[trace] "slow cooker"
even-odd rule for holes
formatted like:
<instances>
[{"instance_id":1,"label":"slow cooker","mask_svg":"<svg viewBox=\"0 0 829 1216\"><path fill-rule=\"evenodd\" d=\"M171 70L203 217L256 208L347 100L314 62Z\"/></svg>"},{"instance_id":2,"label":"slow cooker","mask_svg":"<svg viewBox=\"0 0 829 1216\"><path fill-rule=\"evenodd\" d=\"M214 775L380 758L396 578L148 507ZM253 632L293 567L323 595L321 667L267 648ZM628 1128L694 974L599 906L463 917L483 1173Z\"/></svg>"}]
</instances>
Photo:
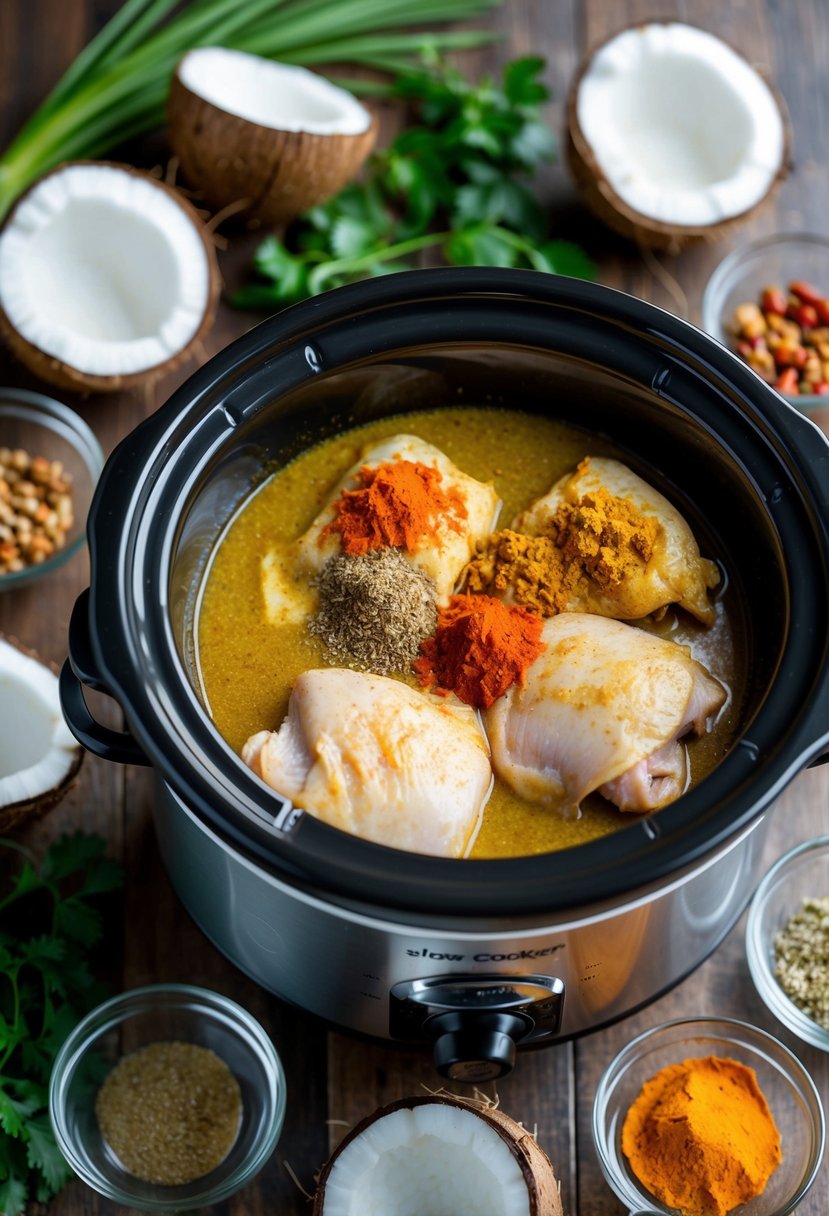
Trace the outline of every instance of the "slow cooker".
<instances>
[{"instance_id":1,"label":"slow cooker","mask_svg":"<svg viewBox=\"0 0 829 1216\"><path fill-rule=\"evenodd\" d=\"M730 352L696 329L655 307L601 286L530 271L466 268L406 272L337 290L272 317L213 359L116 449L102 474L89 517L91 585L76 604L61 685L64 711L76 738L100 757L153 765L159 779L154 818L163 859L181 900L206 934L236 965L272 992L344 1028L408 1045L432 1043L437 1068L452 1079L483 1080L507 1071L518 1048L544 1045L597 1028L652 1000L695 968L736 922L755 885L768 807L800 768L826 758L829 745L829 442ZM670 806L591 843L539 856L457 861L405 853L342 834L267 789L220 738L199 698L192 625L210 549L258 479L322 438L374 418L449 403L489 404L545 413L607 437L653 474L677 505L694 504L738 588L748 669L745 708L738 738L712 774ZM91 717L82 686L106 691L122 706L127 729L114 733Z\"/></svg>"}]
</instances>

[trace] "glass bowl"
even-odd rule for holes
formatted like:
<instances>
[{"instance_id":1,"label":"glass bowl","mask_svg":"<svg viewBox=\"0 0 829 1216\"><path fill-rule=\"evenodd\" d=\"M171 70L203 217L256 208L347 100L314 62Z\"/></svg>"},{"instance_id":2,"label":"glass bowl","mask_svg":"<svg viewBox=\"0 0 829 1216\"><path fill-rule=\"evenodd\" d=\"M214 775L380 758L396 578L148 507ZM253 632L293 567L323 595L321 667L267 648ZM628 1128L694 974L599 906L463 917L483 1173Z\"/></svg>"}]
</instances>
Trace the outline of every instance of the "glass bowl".
<instances>
[{"instance_id":1,"label":"glass bowl","mask_svg":"<svg viewBox=\"0 0 829 1216\"><path fill-rule=\"evenodd\" d=\"M30 455L61 461L72 480L72 498L74 522L66 534L65 546L41 563L26 566L22 571L0 574L0 590L10 590L42 579L71 558L84 545L86 520L94 489L103 467L104 457L98 440L84 421L69 407L41 394L21 389L8 387L0 389L0 447L25 449Z\"/></svg>"},{"instance_id":2,"label":"glass bowl","mask_svg":"<svg viewBox=\"0 0 829 1216\"><path fill-rule=\"evenodd\" d=\"M643 1032L617 1054L600 1079L593 1104L593 1135L602 1172L616 1196L631 1210L676 1216L675 1209L668 1208L646 1190L632 1172L621 1148L622 1126L627 1112L646 1081L665 1066L694 1057L716 1056L732 1058L754 1069L781 1135L782 1161L770 1178L763 1193L739 1208L740 1216L781 1216L792 1211L808 1191L822 1162L825 1133L823 1110L815 1085L796 1057L772 1035L738 1020L697 1017L665 1023Z\"/></svg>"},{"instance_id":3,"label":"glass bowl","mask_svg":"<svg viewBox=\"0 0 829 1216\"><path fill-rule=\"evenodd\" d=\"M805 279L829 298L829 238L807 233L794 233L769 236L737 248L727 255L714 271L705 288L701 308L702 328L729 349L736 351L736 337L733 331L733 316L738 305L747 302L758 303L764 286L776 284L785 292L789 282ZM805 395L784 397L805 414L817 409L829 409L829 396Z\"/></svg>"},{"instance_id":4,"label":"glass bowl","mask_svg":"<svg viewBox=\"0 0 829 1216\"><path fill-rule=\"evenodd\" d=\"M793 914L799 911L805 897L829 895L829 836L824 836L806 842L794 848L778 859L762 880L752 900L746 926L746 957L751 976L759 995L771 1012L792 1032L806 1042L824 1051L829 1051L829 1031L807 1015L785 994L774 973L774 938Z\"/></svg>"},{"instance_id":5,"label":"glass bowl","mask_svg":"<svg viewBox=\"0 0 829 1216\"><path fill-rule=\"evenodd\" d=\"M49 1094L50 1115L57 1143L75 1173L93 1189L124 1206L152 1211L178 1211L210 1206L230 1196L251 1180L268 1160L278 1140L285 1114L286 1088L281 1061L261 1025L239 1005L220 994L189 985L167 984L134 989L101 1004L81 1021L63 1045L53 1065ZM177 1186L148 1183L128 1174L103 1138L95 1114L95 1099L101 1083L119 1059L143 1046L160 1041L185 1041L211 1050L229 1066L241 1089L242 1117L236 1140L224 1159L213 1170L191 1182Z\"/></svg>"}]
</instances>

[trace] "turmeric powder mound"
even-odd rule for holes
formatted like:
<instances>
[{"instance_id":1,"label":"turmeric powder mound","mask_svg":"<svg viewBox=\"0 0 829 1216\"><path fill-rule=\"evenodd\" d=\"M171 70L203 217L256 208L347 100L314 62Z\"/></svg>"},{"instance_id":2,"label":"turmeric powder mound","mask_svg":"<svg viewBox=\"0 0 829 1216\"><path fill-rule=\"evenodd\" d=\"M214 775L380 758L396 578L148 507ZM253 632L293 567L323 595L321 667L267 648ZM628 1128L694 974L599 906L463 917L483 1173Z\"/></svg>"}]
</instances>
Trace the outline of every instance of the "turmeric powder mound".
<instances>
[{"instance_id":1,"label":"turmeric powder mound","mask_svg":"<svg viewBox=\"0 0 829 1216\"><path fill-rule=\"evenodd\" d=\"M359 487L354 490L344 490L334 504L335 517L323 530L321 535L334 531L340 532L342 552L352 555L362 555L372 550L394 546L412 554L437 537L437 526L441 521L454 531L460 532L468 513L463 497L455 487L444 490L440 470L420 462L398 460L374 467L364 466L358 471Z\"/></svg>"},{"instance_id":2,"label":"turmeric powder mound","mask_svg":"<svg viewBox=\"0 0 829 1216\"><path fill-rule=\"evenodd\" d=\"M622 1131L622 1148L636 1177L650 1193L669 1207L678 1209L685 1216L723 1216L762 1193L768 1180L782 1159L780 1136L754 1070L732 1059L708 1056L668 1066L647 1081L627 1113Z\"/></svg>"},{"instance_id":3,"label":"turmeric powder mound","mask_svg":"<svg viewBox=\"0 0 829 1216\"><path fill-rule=\"evenodd\" d=\"M561 549L565 563L577 563L603 589L611 588L633 574L640 572L652 557L660 526L656 517L643 515L629 498L616 497L602 486L587 493L576 503L563 502L549 521L548 532L555 545Z\"/></svg>"},{"instance_id":4,"label":"turmeric powder mound","mask_svg":"<svg viewBox=\"0 0 829 1216\"><path fill-rule=\"evenodd\" d=\"M565 611L572 592L577 589L580 573L575 565L566 566L562 552L549 536L533 537L505 529L493 534L481 547L478 555L466 566L465 589L474 593L483 592L502 597L507 596L516 603L533 609L546 617Z\"/></svg>"},{"instance_id":5,"label":"turmeric powder mound","mask_svg":"<svg viewBox=\"0 0 829 1216\"><path fill-rule=\"evenodd\" d=\"M642 574L653 554L660 527L659 519L641 514L630 499L615 496L602 486L573 502L562 502L548 521L544 535L529 536L505 528L486 539L466 569L464 587L469 591L501 596L536 611L545 617L591 604L591 587L612 596L614 590L629 578Z\"/></svg>"}]
</instances>

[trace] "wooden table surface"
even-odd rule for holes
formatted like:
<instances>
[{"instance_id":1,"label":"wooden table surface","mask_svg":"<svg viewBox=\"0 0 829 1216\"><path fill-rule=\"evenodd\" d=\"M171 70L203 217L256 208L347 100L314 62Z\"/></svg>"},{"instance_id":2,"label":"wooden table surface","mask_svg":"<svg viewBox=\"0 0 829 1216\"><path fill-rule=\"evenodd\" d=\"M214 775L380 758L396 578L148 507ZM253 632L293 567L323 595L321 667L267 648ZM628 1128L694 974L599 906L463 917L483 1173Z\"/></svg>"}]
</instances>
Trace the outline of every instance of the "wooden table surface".
<instances>
[{"instance_id":1,"label":"wooden table surface","mask_svg":"<svg viewBox=\"0 0 829 1216\"><path fill-rule=\"evenodd\" d=\"M288 1084L287 1118L278 1149L256 1180L220 1210L285 1216L309 1211L291 1173L310 1191L315 1173L346 1128L378 1105L438 1084L428 1058L349 1038L286 1006L242 976L209 944L176 900L161 865L151 825L152 784L148 771L115 766L88 756L77 785L62 805L26 834L27 843L40 850L54 835L77 828L102 833L126 870L119 956L112 959L112 982L119 990L166 979L215 987L239 1000L266 1026L285 1062ZM517 54L541 54L549 60L546 77L554 95L548 119L560 131L567 86L584 49L625 24L650 17L677 17L718 33L772 73L788 103L794 131L794 164L775 201L721 241L673 257L646 258L584 214L561 160L540 179L562 235L577 239L596 257L602 281L698 320L702 288L711 270L735 243L778 230L806 229L829 235L829 15L826 0L729 0L511 0L487 19L505 35L498 45L463 61L470 72L496 67ZM590 1112L598 1076L616 1051L643 1029L679 1015L702 1014L738 1016L776 1033L804 1060L825 1100L829 1100L829 1057L800 1043L774 1022L754 992L744 958L744 925L742 920L707 963L671 993L613 1028L524 1057L514 1073L497 1085L502 1108L536 1131L561 1180L565 1212L572 1216L616 1216L623 1211L601 1176L591 1139ZM118 0L0 0L0 144L4 144ZM75 598L88 582L87 556L83 553L41 585L0 596L0 628L59 663L65 655L67 622ZM767 860L828 828L829 765L799 774L773 809ZM146 392L71 400L108 451L184 379L189 368ZM115 1207L74 1181L51 1206L56 1216L112 1212ZM224 307L206 346L212 354L251 324L251 318ZM829 1210L829 1170L824 1163L813 1189L798 1210L804 1216L824 1216ZM4 350L0 354L0 383L43 388ZM252 247L250 238L239 238L225 259L226 279L234 282Z\"/></svg>"}]
</instances>

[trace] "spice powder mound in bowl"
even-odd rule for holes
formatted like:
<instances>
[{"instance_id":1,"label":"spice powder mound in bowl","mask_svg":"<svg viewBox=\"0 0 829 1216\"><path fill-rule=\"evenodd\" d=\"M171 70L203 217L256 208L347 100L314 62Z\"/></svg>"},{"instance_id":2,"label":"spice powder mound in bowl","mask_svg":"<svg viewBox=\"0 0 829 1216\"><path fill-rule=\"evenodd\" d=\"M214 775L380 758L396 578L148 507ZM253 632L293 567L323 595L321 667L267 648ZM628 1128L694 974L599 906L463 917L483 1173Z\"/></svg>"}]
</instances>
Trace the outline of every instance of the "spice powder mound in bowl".
<instances>
[{"instance_id":1,"label":"spice powder mound in bowl","mask_svg":"<svg viewBox=\"0 0 829 1216\"><path fill-rule=\"evenodd\" d=\"M822 1160L825 1134L823 1110L815 1085L797 1058L775 1038L756 1027L731 1019L694 1018L656 1026L633 1039L609 1064L598 1085L593 1106L593 1132L602 1172L615 1193L630 1209L693 1216L723 1216L737 1208L754 1216L782 1216L795 1208L813 1182ZM698 1107L691 1119L690 1106Z\"/></svg>"},{"instance_id":2,"label":"spice powder mound in bowl","mask_svg":"<svg viewBox=\"0 0 829 1216\"><path fill-rule=\"evenodd\" d=\"M216 1203L236 1192L263 1167L278 1140L285 1112L285 1078L277 1053L262 1027L240 1006L220 994L187 985L168 984L133 990L102 1004L81 1022L57 1055L50 1084L50 1115L58 1144L75 1172L94 1189L123 1205L146 1210L188 1210Z\"/></svg>"},{"instance_id":3,"label":"spice powder mound in bowl","mask_svg":"<svg viewBox=\"0 0 829 1216\"><path fill-rule=\"evenodd\" d=\"M790 1031L809 1044L829 1052L829 835L801 843L777 860L762 880L751 903L746 928L746 954L749 970L758 993L769 1009Z\"/></svg>"}]
</instances>

